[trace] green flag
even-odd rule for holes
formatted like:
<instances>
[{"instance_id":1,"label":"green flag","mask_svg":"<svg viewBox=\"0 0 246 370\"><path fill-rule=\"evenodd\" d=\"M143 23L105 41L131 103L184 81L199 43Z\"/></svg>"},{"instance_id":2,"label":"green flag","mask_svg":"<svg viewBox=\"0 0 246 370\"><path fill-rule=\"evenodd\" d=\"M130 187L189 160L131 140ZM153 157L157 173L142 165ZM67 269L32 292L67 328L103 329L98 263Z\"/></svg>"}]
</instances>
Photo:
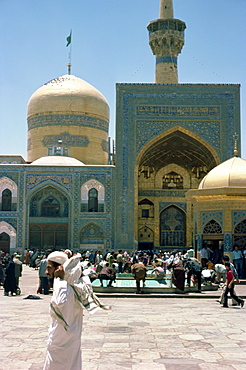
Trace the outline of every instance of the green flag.
<instances>
[{"instance_id":1,"label":"green flag","mask_svg":"<svg viewBox=\"0 0 246 370\"><path fill-rule=\"evenodd\" d=\"M67 47L71 44L72 32L73 31L70 31L70 35L66 38L67 43L66 47Z\"/></svg>"}]
</instances>

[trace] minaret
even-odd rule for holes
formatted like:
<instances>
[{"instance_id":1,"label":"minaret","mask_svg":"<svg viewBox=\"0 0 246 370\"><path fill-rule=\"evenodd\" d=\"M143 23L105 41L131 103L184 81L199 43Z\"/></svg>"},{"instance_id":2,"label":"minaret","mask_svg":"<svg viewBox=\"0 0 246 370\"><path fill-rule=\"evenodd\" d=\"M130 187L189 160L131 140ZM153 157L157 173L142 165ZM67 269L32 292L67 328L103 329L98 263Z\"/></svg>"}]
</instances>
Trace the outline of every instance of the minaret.
<instances>
[{"instance_id":1,"label":"minaret","mask_svg":"<svg viewBox=\"0 0 246 370\"><path fill-rule=\"evenodd\" d=\"M155 83L174 84L178 84L177 56L181 51L184 44L184 32L186 25L183 21L173 18L173 4L172 0L160 0L160 10L159 19L151 22L146 26L149 32L149 43L153 53L156 57L156 64Z\"/></svg>"}]
</instances>

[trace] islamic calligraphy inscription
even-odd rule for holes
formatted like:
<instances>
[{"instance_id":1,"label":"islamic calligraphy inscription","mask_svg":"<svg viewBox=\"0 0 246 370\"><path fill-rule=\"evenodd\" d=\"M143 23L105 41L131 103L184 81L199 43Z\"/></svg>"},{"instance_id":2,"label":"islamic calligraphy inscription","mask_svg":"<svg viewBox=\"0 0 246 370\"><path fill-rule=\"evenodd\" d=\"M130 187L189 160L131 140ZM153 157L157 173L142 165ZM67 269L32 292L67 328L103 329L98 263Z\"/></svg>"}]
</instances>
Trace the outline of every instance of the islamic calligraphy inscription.
<instances>
[{"instance_id":1,"label":"islamic calligraphy inscription","mask_svg":"<svg viewBox=\"0 0 246 370\"><path fill-rule=\"evenodd\" d=\"M136 110L137 115L144 116L178 116L185 117L183 116L192 117L190 116L197 117L197 116L202 117L206 116L213 117L220 117L221 113L221 110L219 106L138 106L137 105Z\"/></svg>"}]
</instances>

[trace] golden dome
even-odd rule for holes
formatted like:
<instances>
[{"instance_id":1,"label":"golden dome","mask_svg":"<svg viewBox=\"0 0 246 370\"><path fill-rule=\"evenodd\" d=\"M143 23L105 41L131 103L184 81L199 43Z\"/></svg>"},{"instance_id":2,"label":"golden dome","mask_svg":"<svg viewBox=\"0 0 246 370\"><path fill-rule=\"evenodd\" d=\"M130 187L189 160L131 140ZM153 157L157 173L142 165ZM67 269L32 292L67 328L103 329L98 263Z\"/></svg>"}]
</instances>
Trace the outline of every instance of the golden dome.
<instances>
[{"instance_id":1,"label":"golden dome","mask_svg":"<svg viewBox=\"0 0 246 370\"><path fill-rule=\"evenodd\" d=\"M224 188L225 187L242 187L246 188L246 160L239 157L234 157L220 164L214 168L204 177L199 186L199 189Z\"/></svg>"},{"instance_id":2,"label":"golden dome","mask_svg":"<svg viewBox=\"0 0 246 370\"><path fill-rule=\"evenodd\" d=\"M104 165L108 163L108 136L109 114L109 107L106 99L97 89L85 81L73 75L64 75L48 82L38 89L31 97L28 104L27 121L28 125L27 148L27 156L28 162L32 162L53 152L59 141L62 141L62 146L65 148L68 155L86 164L99 165Z\"/></svg>"},{"instance_id":3,"label":"golden dome","mask_svg":"<svg viewBox=\"0 0 246 370\"><path fill-rule=\"evenodd\" d=\"M94 87L85 81L73 75L64 75L48 82L34 92L29 101L27 116L28 118L37 114L51 112L76 112L96 115L108 119L109 113L109 108L108 103L104 96Z\"/></svg>"}]
</instances>

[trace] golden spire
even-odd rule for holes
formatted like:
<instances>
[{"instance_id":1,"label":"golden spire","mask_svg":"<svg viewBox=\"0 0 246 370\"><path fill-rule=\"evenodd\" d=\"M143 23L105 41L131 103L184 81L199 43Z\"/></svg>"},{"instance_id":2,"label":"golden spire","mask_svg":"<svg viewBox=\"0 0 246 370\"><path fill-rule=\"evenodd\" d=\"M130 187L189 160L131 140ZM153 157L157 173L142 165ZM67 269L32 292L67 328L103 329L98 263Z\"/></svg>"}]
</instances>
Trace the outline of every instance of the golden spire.
<instances>
[{"instance_id":1,"label":"golden spire","mask_svg":"<svg viewBox=\"0 0 246 370\"><path fill-rule=\"evenodd\" d=\"M237 144L239 137L239 135L235 132L233 136L234 144L234 156L237 157L238 157L238 149Z\"/></svg>"}]
</instances>

